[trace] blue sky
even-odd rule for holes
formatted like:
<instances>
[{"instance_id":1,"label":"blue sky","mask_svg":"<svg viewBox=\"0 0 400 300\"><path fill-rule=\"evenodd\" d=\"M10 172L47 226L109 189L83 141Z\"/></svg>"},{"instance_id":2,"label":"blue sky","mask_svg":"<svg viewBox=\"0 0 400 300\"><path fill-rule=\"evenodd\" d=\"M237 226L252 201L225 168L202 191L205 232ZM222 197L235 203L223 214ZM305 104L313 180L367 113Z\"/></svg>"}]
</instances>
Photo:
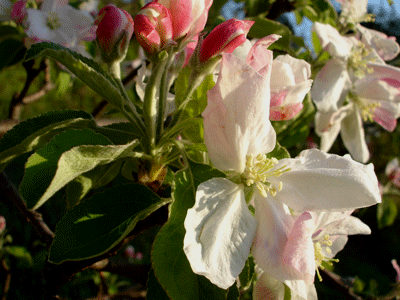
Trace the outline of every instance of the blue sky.
<instances>
[{"instance_id":1,"label":"blue sky","mask_svg":"<svg viewBox=\"0 0 400 300\"><path fill-rule=\"evenodd\" d=\"M244 13L240 9L243 5L243 3L237 3L232 0L230 0L223 9L223 14L226 19L235 18L241 19L244 18ZM308 19L304 19L301 24L297 26L295 21L294 14L290 19L292 20L294 27L295 34L301 36L305 39L306 43L310 45L311 41L310 40L310 28L312 24ZM387 16L389 16L389 12L393 9L388 4L387 0L369 0L368 5L373 7L373 10L376 11L381 7L385 9L388 13ZM400 0L394 0L394 4L392 5L396 10L396 15L400 17ZM333 0L333 4L335 8L339 8L341 6L337 2Z\"/></svg>"}]
</instances>

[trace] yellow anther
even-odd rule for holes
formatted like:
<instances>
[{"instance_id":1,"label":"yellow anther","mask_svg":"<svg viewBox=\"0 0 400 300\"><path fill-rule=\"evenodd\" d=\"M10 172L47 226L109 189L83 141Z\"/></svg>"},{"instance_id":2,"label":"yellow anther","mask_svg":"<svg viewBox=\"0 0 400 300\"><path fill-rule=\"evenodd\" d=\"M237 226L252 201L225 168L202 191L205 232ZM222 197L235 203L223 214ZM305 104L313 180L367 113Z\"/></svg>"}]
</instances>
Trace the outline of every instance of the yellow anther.
<instances>
[{"instance_id":1,"label":"yellow anther","mask_svg":"<svg viewBox=\"0 0 400 300\"><path fill-rule=\"evenodd\" d=\"M47 17L46 20L46 26L52 30L55 30L61 27L61 23L58 14L55 12L49 12Z\"/></svg>"},{"instance_id":2,"label":"yellow anther","mask_svg":"<svg viewBox=\"0 0 400 300\"><path fill-rule=\"evenodd\" d=\"M333 262L338 262L339 260L338 259L328 258L323 252L324 249L327 254L333 253L329 247L332 246L332 242L328 234L326 234L321 242L315 242L314 245L314 253L316 265L316 269L317 275L320 281L322 281L322 278L319 272L318 268L325 269L322 265L323 262L328 263L326 264L332 265ZM322 248L324 247L325 249Z\"/></svg>"},{"instance_id":3,"label":"yellow anther","mask_svg":"<svg viewBox=\"0 0 400 300\"><path fill-rule=\"evenodd\" d=\"M348 60L348 68L353 70L355 76L361 78L368 74L372 73L373 69L369 67L368 66L367 64L376 60L372 58L368 58L371 52L367 47L366 49L366 45L360 42L355 46L351 49L351 54Z\"/></svg>"},{"instance_id":4,"label":"yellow anther","mask_svg":"<svg viewBox=\"0 0 400 300\"><path fill-rule=\"evenodd\" d=\"M279 182L277 187L271 184L268 180L269 177L279 177L285 172L291 170L285 166L277 169L273 169L278 162L277 158L268 158L263 154L259 154L255 156L251 154L251 155L246 156L246 167L244 172L242 176L242 182L248 186L255 184L260 193L265 197L267 197L268 193L272 196L276 196L277 192L282 191L283 183Z\"/></svg>"},{"instance_id":5,"label":"yellow anther","mask_svg":"<svg viewBox=\"0 0 400 300\"><path fill-rule=\"evenodd\" d=\"M357 95L351 92L349 92L348 97L351 101L357 105L360 110L361 116L363 120L363 121L368 122L366 121L373 122L374 120L374 116L375 110L381 106L381 103L378 102L366 103L360 99Z\"/></svg>"}]
</instances>

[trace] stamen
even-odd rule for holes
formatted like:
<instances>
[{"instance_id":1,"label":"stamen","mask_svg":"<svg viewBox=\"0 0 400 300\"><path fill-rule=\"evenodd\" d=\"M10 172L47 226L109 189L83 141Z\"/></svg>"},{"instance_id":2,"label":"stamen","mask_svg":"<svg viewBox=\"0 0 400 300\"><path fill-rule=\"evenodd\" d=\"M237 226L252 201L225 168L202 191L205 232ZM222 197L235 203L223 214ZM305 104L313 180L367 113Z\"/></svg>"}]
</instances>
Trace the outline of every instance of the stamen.
<instances>
[{"instance_id":1,"label":"stamen","mask_svg":"<svg viewBox=\"0 0 400 300\"><path fill-rule=\"evenodd\" d=\"M330 258L324 255L323 251L325 246L325 250L328 254L332 252L330 248L329 247L333 244L328 234L324 235L324 240L317 242L314 243L314 251L316 266L316 270L317 276L320 281L322 281L322 278L319 272L318 268L324 269L323 263L325 263L329 265L333 265L333 262L338 262L339 260L338 259Z\"/></svg>"},{"instance_id":2,"label":"stamen","mask_svg":"<svg viewBox=\"0 0 400 300\"><path fill-rule=\"evenodd\" d=\"M55 12L49 12L47 17L46 20L46 26L52 30L55 30L61 27L61 23L59 19L58 14Z\"/></svg>"},{"instance_id":3,"label":"stamen","mask_svg":"<svg viewBox=\"0 0 400 300\"><path fill-rule=\"evenodd\" d=\"M283 185L282 181L278 183L278 187L275 187L272 183L268 182L268 178L272 176L277 177L281 176L285 172L291 169L284 166L278 169L272 170L279 161L275 158L268 158L263 154L259 154L255 156L251 154L251 155L246 156L246 168L242 176L242 182L248 186L255 184L259 192L265 197L267 197L268 193L272 196L275 196L278 192L282 190Z\"/></svg>"},{"instance_id":4,"label":"stamen","mask_svg":"<svg viewBox=\"0 0 400 300\"><path fill-rule=\"evenodd\" d=\"M366 45L360 42L358 45L353 47L351 51L351 54L348 60L348 68L353 70L355 76L361 78L368 74L372 73L374 70L366 65L370 62L372 62L376 60L374 59L367 59L367 57L371 54L370 50L366 48Z\"/></svg>"},{"instance_id":5,"label":"stamen","mask_svg":"<svg viewBox=\"0 0 400 300\"><path fill-rule=\"evenodd\" d=\"M368 122L366 121L373 122L374 120L374 115L375 109L380 107L382 103L377 102L367 103L369 104L364 103L358 96L353 93L349 92L348 97L350 99L359 107L363 121Z\"/></svg>"}]
</instances>

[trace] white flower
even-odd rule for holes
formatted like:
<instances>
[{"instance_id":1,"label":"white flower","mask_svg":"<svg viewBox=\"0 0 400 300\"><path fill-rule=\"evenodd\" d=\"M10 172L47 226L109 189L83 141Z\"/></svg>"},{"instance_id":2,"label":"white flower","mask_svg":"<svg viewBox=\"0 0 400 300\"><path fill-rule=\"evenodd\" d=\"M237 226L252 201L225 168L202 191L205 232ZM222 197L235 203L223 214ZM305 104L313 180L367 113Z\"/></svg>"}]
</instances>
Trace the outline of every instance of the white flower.
<instances>
[{"instance_id":1,"label":"white flower","mask_svg":"<svg viewBox=\"0 0 400 300\"><path fill-rule=\"evenodd\" d=\"M30 9L27 10L27 21L29 25L26 32L28 36L36 42L43 41L48 41L60 44L66 47L79 49L79 41L89 38L88 36L93 37L93 19L89 14L76 9L69 5L67 0L44 0L40 10Z\"/></svg>"},{"instance_id":2,"label":"white flower","mask_svg":"<svg viewBox=\"0 0 400 300\"><path fill-rule=\"evenodd\" d=\"M354 161L348 156L342 157L327 154L315 149L303 151L299 157L292 159L282 159L270 158L265 155L274 149L276 142L276 135L269 120L270 91L269 82L272 64L272 52L266 49L278 36L269 36L254 45L245 62L231 54L224 54L222 61L221 72L215 86L208 94L208 105L203 114L204 120L204 136L210 158L215 167L228 173L231 180L223 178L215 178L202 183L197 188L195 206L188 210L184 225L186 230L184 242L184 250L194 272L203 275L216 285L225 289L232 285L243 268L256 232L257 221L248 210L244 190L248 189L254 195L256 204L256 215L265 212L264 217L257 217L259 227L262 220L268 221L268 230L279 236L280 223L273 221L285 217L289 212L288 206L292 209L303 211L327 211L347 210L371 205L380 202L378 184L372 165L365 166Z\"/></svg>"},{"instance_id":3,"label":"white flower","mask_svg":"<svg viewBox=\"0 0 400 300\"><path fill-rule=\"evenodd\" d=\"M11 1L7 0L0 0L0 22L2 21L6 21L11 20L11 14L13 5Z\"/></svg>"},{"instance_id":4,"label":"white flower","mask_svg":"<svg viewBox=\"0 0 400 300\"><path fill-rule=\"evenodd\" d=\"M284 214L277 223L283 225L278 234L266 226L259 226L255 241L253 248L253 255L258 265L266 274L283 283L291 289L292 293L304 299L316 299L315 289L313 285L316 270L320 281L321 279L318 270L318 266L323 268L323 264L329 264L338 261L332 258L342 249L348 240L347 235L360 234L370 234L370 230L368 226L355 217L350 216L351 211L345 212L306 212L302 213L296 217L290 214ZM255 212L262 215L269 212L263 207L260 212ZM265 279L261 279L261 285L265 285ZM264 221L262 225L266 222L274 222L272 221ZM262 299L259 296L254 299ZM262 220L266 219L264 215Z\"/></svg>"},{"instance_id":5,"label":"white flower","mask_svg":"<svg viewBox=\"0 0 400 300\"><path fill-rule=\"evenodd\" d=\"M365 140L363 125L363 121L375 121L388 131L393 131L396 125L396 120L400 115L400 101L399 97L400 75L400 69L384 64L377 54L366 49L361 42L352 37L341 36L337 30L330 25L326 24L315 23L314 28L321 41L321 45L332 55L332 59L320 70L315 79L311 94L318 111L316 115L316 132L321 138L321 150L329 151L339 132L346 147L354 159L361 162L366 162L369 158L369 152Z\"/></svg>"}]
</instances>

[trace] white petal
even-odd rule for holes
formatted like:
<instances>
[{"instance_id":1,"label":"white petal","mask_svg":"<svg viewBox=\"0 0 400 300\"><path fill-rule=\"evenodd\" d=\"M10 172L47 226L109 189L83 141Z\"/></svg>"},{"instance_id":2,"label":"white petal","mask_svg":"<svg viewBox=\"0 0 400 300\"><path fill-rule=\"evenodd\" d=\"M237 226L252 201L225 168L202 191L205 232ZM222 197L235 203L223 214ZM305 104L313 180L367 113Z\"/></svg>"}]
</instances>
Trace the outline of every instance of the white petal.
<instances>
[{"instance_id":1,"label":"white petal","mask_svg":"<svg viewBox=\"0 0 400 300\"><path fill-rule=\"evenodd\" d=\"M303 211L317 211L326 210L330 211L349 210L361 207L369 206L381 202L381 198L378 186L378 182L372 164L366 165L361 164L351 159L348 154L343 157L332 154L328 154L316 149L312 149L302 151L299 156L293 159L282 159L274 168L280 168L285 166L291 170L283 173L280 177L269 177L268 179L272 184L276 185L282 182L283 186L282 190L275 195L274 200L281 201L296 210Z\"/></svg>"},{"instance_id":2,"label":"white petal","mask_svg":"<svg viewBox=\"0 0 400 300\"><path fill-rule=\"evenodd\" d=\"M365 135L363 127L362 120L360 114L358 110L353 110L346 118L342 120L341 125L341 136L344 144L354 160L364 163L368 161L369 157L369 152L368 147L365 140Z\"/></svg>"},{"instance_id":3,"label":"white petal","mask_svg":"<svg viewBox=\"0 0 400 300\"><path fill-rule=\"evenodd\" d=\"M350 56L353 45L350 39L341 35L338 30L329 24L323 24L318 22L314 22L312 30L315 31L321 43L321 46L333 56L339 57L342 59L346 59Z\"/></svg>"},{"instance_id":4,"label":"white petal","mask_svg":"<svg viewBox=\"0 0 400 300\"><path fill-rule=\"evenodd\" d=\"M350 79L347 70L347 66L342 62L336 59L332 59L320 70L315 79L311 91L311 96L319 111L338 110L338 103L340 99L342 94L349 88L350 84Z\"/></svg>"},{"instance_id":5,"label":"white petal","mask_svg":"<svg viewBox=\"0 0 400 300\"><path fill-rule=\"evenodd\" d=\"M203 275L220 288L227 289L233 284L243 268L250 252L250 248L254 238L257 224L254 218L248 209L244 198L243 187L223 178L214 178L199 185L196 194L196 202L193 208L189 209L184 223L186 231L184 242L184 250L194 273Z\"/></svg>"},{"instance_id":6,"label":"white petal","mask_svg":"<svg viewBox=\"0 0 400 300\"><path fill-rule=\"evenodd\" d=\"M297 59L291 56L286 54L287 55L280 55L275 58L273 62L278 61L285 64L289 65L291 69L294 76L295 82L295 83L299 83L305 81L309 79L311 75L311 67L309 63L302 59Z\"/></svg>"},{"instance_id":7,"label":"white petal","mask_svg":"<svg viewBox=\"0 0 400 300\"><path fill-rule=\"evenodd\" d=\"M214 166L221 170L234 170L242 173L245 167L246 155L251 154L268 153L275 147L276 134L269 120L270 91L269 86L269 73L265 76L261 75L245 62L231 54L224 54L222 61L221 71L216 86L208 92L208 105L203 113L204 121L204 137L210 158Z\"/></svg>"},{"instance_id":8,"label":"white petal","mask_svg":"<svg viewBox=\"0 0 400 300\"><path fill-rule=\"evenodd\" d=\"M362 34L362 41L370 46L375 49L379 56L384 60L391 60L395 58L399 54L400 50L399 44L397 43L395 38L390 38L385 34L381 32L371 29L369 29L359 24L358 23L357 28Z\"/></svg>"}]
</instances>

